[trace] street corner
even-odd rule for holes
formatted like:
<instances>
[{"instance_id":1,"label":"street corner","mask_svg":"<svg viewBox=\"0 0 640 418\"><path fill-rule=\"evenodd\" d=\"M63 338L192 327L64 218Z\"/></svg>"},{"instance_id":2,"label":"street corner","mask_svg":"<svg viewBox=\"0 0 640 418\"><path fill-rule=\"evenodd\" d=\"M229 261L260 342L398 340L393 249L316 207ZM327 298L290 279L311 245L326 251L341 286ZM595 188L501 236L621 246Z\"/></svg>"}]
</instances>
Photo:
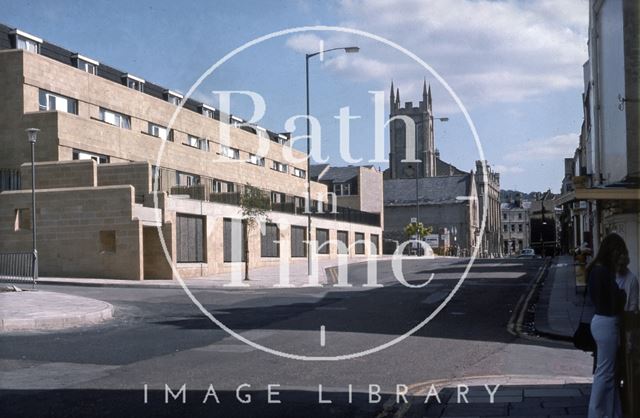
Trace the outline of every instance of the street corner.
<instances>
[{"instance_id":1,"label":"street corner","mask_svg":"<svg viewBox=\"0 0 640 418\"><path fill-rule=\"evenodd\" d=\"M0 333L28 332L33 331L53 331L71 328L95 325L112 319L114 309L112 305L106 302L94 299L54 292L32 290L34 291L13 291L0 293Z\"/></svg>"}]
</instances>

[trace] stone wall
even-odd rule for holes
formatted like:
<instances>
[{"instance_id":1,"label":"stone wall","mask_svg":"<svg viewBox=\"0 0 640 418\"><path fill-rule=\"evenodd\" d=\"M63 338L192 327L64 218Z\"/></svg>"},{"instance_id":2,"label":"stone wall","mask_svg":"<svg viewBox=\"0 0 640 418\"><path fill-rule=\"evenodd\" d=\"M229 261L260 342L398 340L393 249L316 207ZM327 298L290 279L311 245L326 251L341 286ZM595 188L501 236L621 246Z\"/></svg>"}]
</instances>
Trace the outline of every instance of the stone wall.
<instances>
[{"instance_id":1,"label":"stone wall","mask_svg":"<svg viewBox=\"0 0 640 418\"><path fill-rule=\"evenodd\" d=\"M36 178L36 189L72 188L73 187L96 187L97 178L96 163L92 160L79 160L75 161L62 161L38 162L35 164ZM21 186L23 190L30 190L32 186L31 174L32 172L30 163L21 164L20 172L22 181Z\"/></svg>"},{"instance_id":2,"label":"stone wall","mask_svg":"<svg viewBox=\"0 0 640 418\"><path fill-rule=\"evenodd\" d=\"M133 190L132 186L110 186L99 188L71 188L36 190L36 211L40 276L67 277L89 277L139 280L143 279L142 260L142 225L132 218ZM0 252L31 251L32 233L31 228L21 228L17 223L17 211L31 208L31 190L2 192L0 199Z\"/></svg>"},{"instance_id":3,"label":"stone wall","mask_svg":"<svg viewBox=\"0 0 640 418\"><path fill-rule=\"evenodd\" d=\"M0 145L12 147L0 162L0 168L17 167L29 159L25 128L30 127L40 128L43 144L39 143L37 160L70 160L74 149L110 156L111 162L146 161L155 164L160 159L161 166L185 172L243 184L248 183L258 187L304 197L306 190L306 181L292 175L293 166L306 170L305 154L290 147L266 140L266 167L260 167L247 163L250 154L259 152L261 142L256 135L188 110L181 110L173 123L174 141L165 141L147 134L149 121L166 127L178 108L167 102L39 55L22 51L8 50L0 53L0 68L9 81L6 88L16 90L1 105L14 113L6 130L0 136ZM61 112L39 112L38 97L39 88L76 99L78 103L78 115ZM131 116L131 129L118 128L99 120L100 107ZM188 134L208 139L211 150L205 151L187 145ZM222 142L240 150L240 158L234 161L219 154ZM287 155L298 161L290 162L290 173L281 173L271 169L272 161L286 162ZM322 193L322 200L326 200L326 186L312 181L312 194ZM20 121L20 110L30 117L29 126L14 121ZM225 139L222 128L228 128L229 138ZM48 149L53 142L56 150ZM15 142L20 137L26 138L21 142Z\"/></svg>"}]
</instances>

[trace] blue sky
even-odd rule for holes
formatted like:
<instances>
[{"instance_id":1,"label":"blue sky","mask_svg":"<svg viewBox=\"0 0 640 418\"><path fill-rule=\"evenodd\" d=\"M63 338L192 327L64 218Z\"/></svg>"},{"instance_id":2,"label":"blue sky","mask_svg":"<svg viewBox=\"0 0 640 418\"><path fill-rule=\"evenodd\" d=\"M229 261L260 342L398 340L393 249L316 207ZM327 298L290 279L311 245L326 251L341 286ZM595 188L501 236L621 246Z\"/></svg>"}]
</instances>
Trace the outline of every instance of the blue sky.
<instances>
[{"instance_id":1,"label":"blue sky","mask_svg":"<svg viewBox=\"0 0 640 418\"><path fill-rule=\"evenodd\" d=\"M332 25L358 29L382 36L412 51L437 71L458 94L476 125L486 158L501 174L501 187L525 191L558 189L563 175L563 158L572 156L582 119L582 65L587 57L586 47L588 4L585 0L492 1L480 0L399 0L259 1L114 1L103 2L57 1L0 1L0 21L173 90L186 92L199 76L225 54L251 40L274 31L309 25ZM253 90L266 99L267 111L260 124L274 131L283 131L285 121L291 116L304 113L304 54L320 47L360 45L360 54L332 54L311 63L311 109L322 125L323 152L333 164L342 165L338 151L338 122L335 118L342 106L349 106L352 114L362 117L351 122L351 155L366 161L373 158L373 100L369 91L383 90L387 99L391 78L399 88L402 101L419 101L424 78L432 85L435 116L449 116L449 122L436 124L436 146L440 149L442 158L465 170L473 169L478 153L470 131L461 112L438 81L422 67L394 49L365 38L341 33L310 32L268 40L236 56L214 73L196 90L195 98L218 104L211 90ZM251 102L245 98L232 101L232 112L246 118L252 114ZM304 135L303 121L295 135Z\"/></svg>"}]
</instances>

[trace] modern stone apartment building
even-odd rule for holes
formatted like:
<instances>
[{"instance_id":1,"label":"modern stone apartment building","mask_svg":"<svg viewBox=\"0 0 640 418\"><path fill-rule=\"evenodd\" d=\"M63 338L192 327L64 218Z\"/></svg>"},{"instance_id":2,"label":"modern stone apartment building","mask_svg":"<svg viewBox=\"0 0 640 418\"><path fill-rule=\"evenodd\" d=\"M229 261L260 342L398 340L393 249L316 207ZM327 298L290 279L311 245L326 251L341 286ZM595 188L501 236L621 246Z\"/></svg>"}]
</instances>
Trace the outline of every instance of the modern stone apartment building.
<instances>
[{"instance_id":1,"label":"modern stone apartment building","mask_svg":"<svg viewBox=\"0 0 640 418\"><path fill-rule=\"evenodd\" d=\"M131 279L171 279L178 273L184 277L202 276L229 271L243 262L245 240L252 268L306 256L306 155L290 147L288 134L276 133L257 126L244 126L241 118L221 114L216 108L195 101L136 76L59 47L27 33L0 25L0 236L0 252L30 251L30 151L25 128L40 128L36 150L36 212L39 235L40 274L45 276L100 277ZM377 253L381 237L380 214L331 205L326 185L311 181L312 240L319 241L318 257L335 257L339 250L337 242L343 242L352 256ZM240 198L247 185L260 190L271 200L267 223L248 231L248 239L244 239ZM162 230L171 263L167 262L158 230ZM179 104L184 105L171 127L167 126ZM286 155L302 162L290 164Z\"/></svg>"}]
</instances>

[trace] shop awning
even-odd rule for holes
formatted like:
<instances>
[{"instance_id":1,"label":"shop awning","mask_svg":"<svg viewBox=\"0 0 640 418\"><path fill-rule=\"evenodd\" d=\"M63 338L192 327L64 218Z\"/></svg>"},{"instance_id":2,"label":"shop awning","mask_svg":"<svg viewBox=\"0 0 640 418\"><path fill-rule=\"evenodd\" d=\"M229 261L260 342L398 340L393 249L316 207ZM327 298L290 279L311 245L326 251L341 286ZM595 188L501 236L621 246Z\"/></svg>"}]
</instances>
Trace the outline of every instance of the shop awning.
<instances>
[{"instance_id":1,"label":"shop awning","mask_svg":"<svg viewBox=\"0 0 640 418\"><path fill-rule=\"evenodd\" d=\"M610 187L612 188L580 188L565 194L556 199L556 205L562 205L574 201L597 200L640 200L640 189Z\"/></svg>"}]
</instances>

